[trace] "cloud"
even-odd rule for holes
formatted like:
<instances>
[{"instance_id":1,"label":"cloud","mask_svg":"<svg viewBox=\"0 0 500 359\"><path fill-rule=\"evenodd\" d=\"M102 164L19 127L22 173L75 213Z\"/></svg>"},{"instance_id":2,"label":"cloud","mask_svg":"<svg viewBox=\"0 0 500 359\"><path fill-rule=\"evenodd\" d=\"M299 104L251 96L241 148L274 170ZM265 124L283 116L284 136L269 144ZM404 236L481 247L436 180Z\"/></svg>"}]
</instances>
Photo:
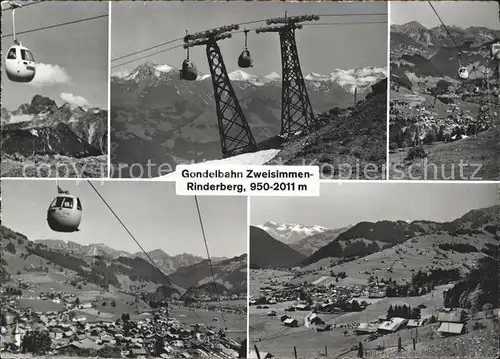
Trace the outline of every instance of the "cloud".
<instances>
[{"instance_id":1,"label":"cloud","mask_svg":"<svg viewBox=\"0 0 500 359\"><path fill-rule=\"evenodd\" d=\"M68 102L70 105L79 106L87 106L89 105L88 101L84 98L83 97L74 95L70 93L61 93L60 97L64 102Z\"/></svg>"},{"instance_id":2,"label":"cloud","mask_svg":"<svg viewBox=\"0 0 500 359\"><path fill-rule=\"evenodd\" d=\"M36 63L36 71L34 79L28 84L39 87L44 86L58 85L63 84L67 84L71 82L71 78L67 73L65 69L57 65L48 64L40 63Z\"/></svg>"}]
</instances>

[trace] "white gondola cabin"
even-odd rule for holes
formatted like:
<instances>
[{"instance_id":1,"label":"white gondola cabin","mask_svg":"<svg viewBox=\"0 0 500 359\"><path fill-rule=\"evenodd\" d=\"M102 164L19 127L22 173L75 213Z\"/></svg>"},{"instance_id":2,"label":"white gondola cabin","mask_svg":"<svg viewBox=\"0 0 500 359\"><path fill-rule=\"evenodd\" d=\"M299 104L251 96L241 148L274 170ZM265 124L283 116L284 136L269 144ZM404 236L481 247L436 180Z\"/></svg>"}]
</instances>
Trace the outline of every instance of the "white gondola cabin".
<instances>
[{"instance_id":1,"label":"white gondola cabin","mask_svg":"<svg viewBox=\"0 0 500 359\"><path fill-rule=\"evenodd\" d=\"M463 80L467 80L469 77L469 73L466 67L460 67L458 71L458 77Z\"/></svg>"},{"instance_id":2,"label":"white gondola cabin","mask_svg":"<svg viewBox=\"0 0 500 359\"><path fill-rule=\"evenodd\" d=\"M60 232L72 232L79 231L79 227L82 215L82 206L79 198L68 194L59 194L52 202L47 212L47 221L50 228L55 231Z\"/></svg>"},{"instance_id":3,"label":"white gondola cabin","mask_svg":"<svg viewBox=\"0 0 500 359\"><path fill-rule=\"evenodd\" d=\"M35 76L36 70L35 60L30 50L20 44L12 45L7 52L7 55L5 61L5 68L7 76L11 81L24 83L31 82Z\"/></svg>"}]
</instances>

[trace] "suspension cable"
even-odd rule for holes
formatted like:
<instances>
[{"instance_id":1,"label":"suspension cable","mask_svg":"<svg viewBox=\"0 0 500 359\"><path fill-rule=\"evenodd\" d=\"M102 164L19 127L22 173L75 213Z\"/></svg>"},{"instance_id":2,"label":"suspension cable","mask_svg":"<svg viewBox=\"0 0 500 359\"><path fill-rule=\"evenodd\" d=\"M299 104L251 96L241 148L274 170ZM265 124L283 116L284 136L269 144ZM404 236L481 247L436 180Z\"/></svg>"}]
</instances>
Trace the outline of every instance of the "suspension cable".
<instances>
[{"instance_id":1,"label":"suspension cable","mask_svg":"<svg viewBox=\"0 0 500 359\"><path fill-rule=\"evenodd\" d=\"M203 238L206 250L208 261L210 267L211 273L213 280L214 289L221 314L221 316L224 322L225 330L227 330L227 322L223 312L221 302L220 304L220 299L217 292L217 285L211 259L209 250L206 237L204 226L202 218L198 200L197 196L195 195L194 197L196 205L199 220L201 228Z\"/></svg>"},{"instance_id":2,"label":"suspension cable","mask_svg":"<svg viewBox=\"0 0 500 359\"><path fill-rule=\"evenodd\" d=\"M430 0L428 2L432 9L435 14L439 20L450 38L454 44L458 51L459 46L458 45L453 36L446 25L445 24L437 11Z\"/></svg>"},{"instance_id":3,"label":"suspension cable","mask_svg":"<svg viewBox=\"0 0 500 359\"><path fill-rule=\"evenodd\" d=\"M387 21L360 21L358 22L347 22L317 23L303 24L303 26L322 26L345 25L349 25L372 24L387 24ZM118 64L112 66L111 69L113 69L138 61L162 53L176 49L184 46L181 44L175 46L160 50L128 61ZM141 50L136 51L130 54L124 55L118 58L111 60L112 62L121 59L123 59L130 56L139 54L155 48L160 47L168 43L171 43L182 39L185 37L182 37L160 44ZM245 29L232 32L234 34L245 33ZM258 28L246 29L250 32L255 30Z\"/></svg>"},{"instance_id":4,"label":"suspension cable","mask_svg":"<svg viewBox=\"0 0 500 359\"><path fill-rule=\"evenodd\" d=\"M145 250L139 242L124 223L100 193L96 188L91 182L90 180L87 180L88 183L111 212L117 220L126 231L129 235L134 241L149 260L156 269L166 278L169 284L171 284L171 282L168 276L162 271Z\"/></svg>"},{"instance_id":5,"label":"suspension cable","mask_svg":"<svg viewBox=\"0 0 500 359\"><path fill-rule=\"evenodd\" d=\"M65 26L73 24L78 23L84 22L101 18L107 17L110 15L106 14L102 14L104 15L100 15L92 17L76 20L63 23L56 24L38 28L28 30L19 32L17 32L17 35L21 34L25 34L43 30ZM11 37L15 34L10 34L2 35L1 38Z\"/></svg>"}]
</instances>

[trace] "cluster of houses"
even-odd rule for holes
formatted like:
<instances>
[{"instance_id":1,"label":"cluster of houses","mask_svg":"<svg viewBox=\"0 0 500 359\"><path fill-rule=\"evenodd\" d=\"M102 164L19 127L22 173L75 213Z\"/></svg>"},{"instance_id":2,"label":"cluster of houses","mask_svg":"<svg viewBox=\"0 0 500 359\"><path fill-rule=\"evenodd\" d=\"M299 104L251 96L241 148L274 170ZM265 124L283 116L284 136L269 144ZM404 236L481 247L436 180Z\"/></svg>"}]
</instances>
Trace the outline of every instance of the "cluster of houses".
<instances>
[{"instance_id":1,"label":"cluster of houses","mask_svg":"<svg viewBox=\"0 0 500 359\"><path fill-rule=\"evenodd\" d=\"M134 321L127 315L113 321L89 321L87 317L75 315L74 309L92 307L92 302L76 304L73 296L63 296L63 300L58 297L46 300L70 302L72 310L66 307L58 311L42 312L36 312L32 310L21 310L8 303L3 308L7 318L7 325L3 327L0 345L0 351L22 352L23 339L26 334L34 330L40 330L48 333L51 341L50 355L64 355L69 350L74 353L81 351L86 353L99 351L104 348L112 348L115 352L119 352L121 357L145 357L154 352L157 353L159 337L163 346L161 356L166 358L177 357L186 359L203 357L208 358L232 358L237 357L241 344L228 337L225 332L203 324L184 325L169 316L169 310L165 308L160 308L154 311L141 313Z\"/></svg>"},{"instance_id":2,"label":"cluster of houses","mask_svg":"<svg viewBox=\"0 0 500 359\"><path fill-rule=\"evenodd\" d=\"M446 117L435 117L433 113L422 106L418 105L412 107L410 103L403 100L399 99L391 101L390 114L392 124L399 124L403 127L402 131L405 132L405 126L408 127L412 125L418 128L417 136L422 140L431 132L436 133L441 132L445 140L451 141L461 139L488 129L493 120L490 116L487 106L480 109L480 116L472 116L465 113L455 104L450 104L446 110L448 114ZM407 111L414 108L413 114ZM496 117L495 113L490 115Z\"/></svg>"}]
</instances>

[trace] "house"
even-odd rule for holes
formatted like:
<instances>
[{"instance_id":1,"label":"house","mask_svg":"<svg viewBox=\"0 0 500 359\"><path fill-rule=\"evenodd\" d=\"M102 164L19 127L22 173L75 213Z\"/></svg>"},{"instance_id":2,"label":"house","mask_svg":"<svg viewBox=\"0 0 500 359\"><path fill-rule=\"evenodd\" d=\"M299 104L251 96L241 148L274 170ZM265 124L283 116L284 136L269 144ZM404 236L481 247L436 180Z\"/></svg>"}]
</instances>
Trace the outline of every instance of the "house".
<instances>
[{"instance_id":1,"label":"house","mask_svg":"<svg viewBox=\"0 0 500 359\"><path fill-rule=\"evenodd\" d=\"M285 326L290 327L298 327L298 322L297 320L292 318L289 318L287 319L283 322Z\"/></svg>"},{"instance_id":2,"label":"house","mask_svg":"<svg viewBox=\"0 0 500 359\"><path fill-rule=\"evenodd\" d=\"M377 330L381 333L392 333L397 331L398 330L408 322L408 320L403 318L394 317L387 321L385 321L381 324L380 325Z\"/></svg>"},{"instance_id":3,"label":"house","mask_svg":"<svg viewBox=\"0 0 500 359\"><path fill-rule=\"evenodd\" d=\"M377 332L378 328L378 326L373 324L365 323L360 323L356 329L354 330L355 334L360 335L369 334Z\"/></svg>"},{"instance_id":4,"label":"house","mask_svg":"<svg viewBox=\"0 0 500 359\"><path fill-rule=\"evenodd\" d=\"M280 317L280 321L284 322L286 320L290 318L291 317L287 315L283 315Z\"/></svg>"},{"instance_id":5,"label":"house","mask_svg":"<svg viewBox=\"0 0 500 359\"><path fill-rule=\"evenodd\" d=\"M417 319L419 320L414 319L410 319L407 324L407 327L411 328L420 327L424 325L426 321L425 319Z\"/></svg>"},{"instance_id":6,"label":"house","mask_svg":"<svg viewBox=\"0 0 500 359\"><path fill-rule=\"evenodd\" d=\"M442 322L438 330L438 333L443 336L457 335L462 334L464 327L464 323L463 323Z\"/></svg>"}]
</instances>

